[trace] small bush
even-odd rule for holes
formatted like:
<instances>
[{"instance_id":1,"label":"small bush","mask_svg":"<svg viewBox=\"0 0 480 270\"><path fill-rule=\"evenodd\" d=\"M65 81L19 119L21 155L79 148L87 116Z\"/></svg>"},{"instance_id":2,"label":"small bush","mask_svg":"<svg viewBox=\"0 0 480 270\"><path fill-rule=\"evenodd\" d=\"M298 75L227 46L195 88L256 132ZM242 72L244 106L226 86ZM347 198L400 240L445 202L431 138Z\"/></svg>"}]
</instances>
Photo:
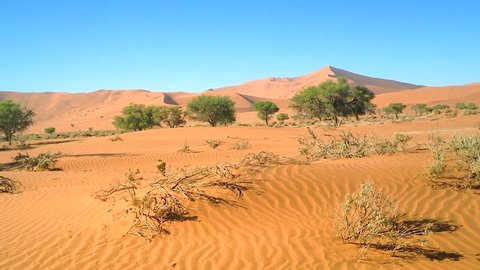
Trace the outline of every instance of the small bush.
<instances>
[{"instance_id":1,"label":"small bush","mask_svg":"<svg viewBox=\"0 0 480 270\"><path fill-rule=\"evenodd\" d=\"M119 141L123 141L123 140L120 136L116 135L115 137L109 139L110 141L115 142Z\"/></svg>"},{"instance_id":2,"label":"small bush","mask_svg":"<svg viewBox=\"0 0 480 270\"><path fill-rule=\"evenodd\" d=\"M286 113L278 113L276 117L278 121L283 122L289 119L289 115Z\"/></svg>"},{"instance_id":3,"label":"small bush","mask_svg":"<svg viewBox=\"0 0 480 270\"><path fill-rule=\"evenodd\" d=\"M185 143L178 151L178 152L189 153L193 152L189 145L185 142Z\"/></svg>"},{"instance_id":4,"label":"small bush","mask_svg":"<svg viewBox=\"0 0 480 270\"><path fill-rule=\"evenodd\" d=\"M61 151L56 153L41 153L35 157L30 157L28 153L24 154L18 153L13 159L14 162L19 163L20 167L24 168L30 171L38 171L51 170L55 169L55 166L58 158L61 154Z\"/></svg>"},{"instance_id":5,"label":"small bush","mask_svg":"<svg viewBox=\"0 0 480 270\"><path fill-rule=\"evenodd\" d=\"M55 133L56 129L53 127L48 127L44 129L44 132L47 134L51 134Z\"/></svg>"},{"instance_id":6,"label":"small bush","mask_svg":"<svg viewBox=\"0 0 480 270\"><path fill-rule=\"evenodd\" d=\"M250 148L250 145L248 141L239 141L232 145L230 149L235 150L244 150Z\"/></svg>"},{"instance_id":7,"label":"small bush","mask_svg":"<svg viewBox=\"0 0 480 270\"><path fill-rule=\"evenodd\" d=\"M373 183L361 184L359 193L347 194L337 213L336 222L336 229L337 235L342 239L344 243L351 243L359 245L363 248L363 253L359 256L365 256L365 253L371 248L380 249L393 252L390 254L395 257L397 252L410 252L419 248L414 242L420 242L423 247L424 242L420 239L412 237L427 234L433 229L433 223L428 223L417 226L410 225L411 221L402 220L404 214L400 213L397 209L396 203L377 190Z\"/></svg>"},{"instance_id":8,"label":"small bush","mask_svg":"<svg viewBox=\"0 0 480 270\"><path fill-rule=\"evenodd\" d=\"M16 143L16 149L25 150L32 148L30 147L32 146L28 143L27 143L23 140L22 140Z\"/></svg>"},{"instance_id":9,"label":"small bush","mask_svg":"<svg viewBox=\"0 0 480 270\"><path fill-rule=\"evenodd\" d=\"M1 176L0 177L0 193L9 193L11 194L16 193L18 192L21 185L20 183L11 179Z\"/></svg>"},{"instance_id":10,"label":"small bush","mask_svg":"<svg viewBox=\"0 0 480 270\"><path fill-rule=\"evenodd\" d=\"M468 175L468 180L476 182L480 181L480 135L472 137L454 137L450 143L452 149L456 155L457 164L460 169L466 171Z\"/></svg>"},{"instance_id":11,"label":"small bush","mask_svg":"<svg viewBox=\"0 0 480 270\"><path fill-rule=\"evenodd\" d=\"M158 159L156 165L156 166L157 169L160 173L165 174L166 170L166 162L161 159Z\"/></svg>"},{"instance_id":12,"label":"small bush","mask_svg":"<svg viewBox=\"0 0 480 270\"><path fill-rule=\"evenodd\" d=\"M222 142L218 140L212 139L207 139L206 142L207 145L214 149L221 145Z\"/></svg>"}]
</instances>

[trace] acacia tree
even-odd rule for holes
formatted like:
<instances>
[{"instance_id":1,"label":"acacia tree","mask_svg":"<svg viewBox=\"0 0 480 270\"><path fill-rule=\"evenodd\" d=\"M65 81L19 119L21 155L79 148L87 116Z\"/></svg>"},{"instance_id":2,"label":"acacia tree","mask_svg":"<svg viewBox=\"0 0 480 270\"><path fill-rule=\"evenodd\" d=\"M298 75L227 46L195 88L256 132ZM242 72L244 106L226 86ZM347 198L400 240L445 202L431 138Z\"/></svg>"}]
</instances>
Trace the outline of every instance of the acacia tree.
<instances>
[{"instance_id":1,"label":"acacia tree","mask_svg":"<svg viewBox=\"0 0 480 270\"><path fill-rule=\"evenodd\" d=\"M406 107L407 106L402 103L390 103L388 106L383 109L384 111L387 115L392 114L394 114L397 120L398 118L398 114L402 113L403 111Z\"/></svg>"},{"instance_id":2,"label":"acacia tree","mask_svg":"<svg viewBox=\"0 0 480 270\"><path fill-rule=\"evenodd\" d=\"M336 83L330 80L322 83L318 86L308 87L293 97L290 106L295 109L301 114L321 119L328 118L333 121L335 126L340 126L343 120L342 117L347 117L353 115L358 119L359 116L371 111L375 108L371 101L375 96L368 88L361 86L351 88L345 78L338 78Z\"/></svg>"},{"instance_id":3,"label":"acacia tree","mask_svg":"<svg viewBox=\"0 0 480 270\"><path fill-rule=\"evenodd\" d=\"M257 111L257 117L260 119L265 121L267 126L268 124L268 120L272 118L275 113L279 111L279 110L278 106L274 103L270 101L267 101L263 102L257 102L253 104L253 108Z\"/></svg>"},{"instance_id":4,"label":"acacia tree","mask_svg":"<svg viewBox=\"0 0 480 270\"><path fill-rule=\"evenodd\" d=\"M0 131L2 131L5 137L4 139L11 145L13 136L15 133L24 131L25 130L34 123L35 114L32 110L21 107L21 105L13 102L14 101L4 101L0 103Z\"/></svg>"},{"instance_id":5,"label":"acacia tree","mask_svg":"<svg viewBox=\"0 0 480 270\"><path fill-rule=\"evenodd\" d=\"M208 122L213 128L219 124L227 125L235 121L235 115L236 111L234 105L236 104L227 96L203 96L203 95L195 98L190 101L187 105L187 114L191 119L204 122Z\"/></svg>"}]
</instances>

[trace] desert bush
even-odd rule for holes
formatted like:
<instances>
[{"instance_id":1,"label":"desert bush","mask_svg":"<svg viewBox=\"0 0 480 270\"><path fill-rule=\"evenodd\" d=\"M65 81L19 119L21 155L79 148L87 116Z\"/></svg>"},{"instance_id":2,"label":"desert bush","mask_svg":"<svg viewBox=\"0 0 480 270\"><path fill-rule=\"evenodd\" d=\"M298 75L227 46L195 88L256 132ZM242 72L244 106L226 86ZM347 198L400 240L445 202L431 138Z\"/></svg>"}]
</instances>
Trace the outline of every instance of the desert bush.
<instances>
[{"instance_id":1,"label":"desert bush","mask_svg":"<svg viewBox=\"0 0 480 270\"><path fill-rule=\"evenodd\" d=\"M189 145L188 143L187 145L186 141L183 146L178 150L178 152L189 153L193 152Z\"/></svg>"},{"instance_id":2,"label":"desert bush","mask_svg":"<svg viewBox=\"0 0 480 270\"><path fill-rule=\"evenodd\" d=\"M450 143L450 145L456 156L457 165L460 170L466 171L468 175L467 178L468 180L476 182L480 181L480 135L470 137L454 137Z\"/></svg>"},{"instance_id":3,"label":"desert bush","mask_svg":"<svg viewBox=\"0 0 480 270\"><path fill-rule=\"evenodd\" d=\"M400 118L397 116L404 111L403 110L407 107L402 103L390 103L387 107L383 108L383 110L387 115L394 114L396 119Z\"/></svg>"},{"instance_id":4,"label":"desert bush","mask_svg":"<svg viewBox=\"0 0 480 270\"><path fill-rule=\"evenodd\" d=\"M411 139L411 137L407 135L399 133L395 134L395 138L391 141L385 139L381 140L372 137L355 135L350 132L342 132L339 137L330 139L329 141L324 142L315 134L311 128L307 127L308 135L298 139L299 145L299 152L308 159L333 158L359 158L374 154L384 155L396 153L400 151L407 151L410 149L408 143Z\"/></svg>"},{"instance_id":5,"label":"desert bush","mask_svg":"<svg viewBox=\"0 0 480 270\"><path fill-rule=\"evenodd\" d=\"M22 141L17 142L15 146L16 149L25 150L30 149L31 147L31 146L28 142L27 144L24 140L20 140Z\"/></svg>"},{"instance_id":6,"label":"desert bush","mask_svg":"<svg viewBox=\"0 0 480 270\"><path fill-rule=\"evenodd\" d=\"M161 178L153 181L146 185L140 184L139 171L130 171L126 173L124 182L93 194L94 198L104 201L111 199L122 198L126 205L121 212L133 217L133 224L128 232L149 239L154 238L162 234L169 234L166 225L171 222L195 219L190 213L195 201L201 200L216 205L236 205L236 198L242 197L247 190L253 187L253 181L260 178L262 170L268 166L279 164L295 164L296 160L278 156L271 153L262 152L248 155L238 164L219 164L211 166L196 168L180 168L170 172L165 172Z\"/></svg>"},{"instance_id":7,"label":"desert bush","mask_svg":"<svg viewBox=\"0 0 480 270\"><path fill-rule=\"evenodd\" d=\"M0 193L11 193L9 194L17 193L19 190L21 185L20 182L14 180L1 176L0 177Z\"/></svg>"},{"instance_id":8,"label":"desert bush","mask_svg":"<svg viewBox=\"0 0 480 270\"><path fill-rule=\"evenodd\" d=\"M265 121L266 125L269 125L268 121L272 118L275 113L279 111L279 110L278 106L274 103L270 101L266 101L262 102L256 102L252 105L256 112L257 110L257 117L260 119Z\"/></svg>"},{"instance_id":9,"label":"desert bush","mask_svg":"<svg viewBox=\"0 0 480 270\"><path fill-rule=\"evenodd\" d=\"M286 113L281 113L277 114L277 117L276 117L278 121L283 122L289 119L289 115Z\"/></svg>"},{"instance_id":10,"label":"desert bush","mask_svg":"<svg viewBox=\"0 0 480 270\"><path fill-rule=\"evenodd\" d=\"M221 145L222 142L219 140L211 139L207 139L206 142L207 145L214 149Z\"/></svg>"},{"instance_id":11,"label":"desert bush","mask_svg":"<svg viewBox=\"0 0 480 270\"><path fill-rule=\"evenodd\" d=\"M469 109L465 109L463 112L463 115L474 115L478 113L478 111Z\"/></svg>"},{"instance_id":12,"label":"desert bush","mask_svg":"<svg viewBox=\"0 0 480 270\"><path fill-rule=\"evenodd\" d=\"M433 133L429 135L429 140L427 145L432 154L432 161L426 165L425 170L427 176L433 179L438 179L445 171L446 167L445 158L446 148L445 141L441 138L439 132Z\"/></svg>"},{"instance_id":13,"label":"desert bush","mask_svg":"<svg viewBox=\"0 0 480 270\"><path fill-rule=\"evenodd\" d=\"M250 143L248 141L244 140L240 141L239 141L233 144L230 148L230 149L235 150L244 150L250 148Z\"/></svg>"},{"instance_id":14,"label":"desert bush","mask_svg":"<svg viewBox=\"0 0 480 270\"><path fill-rule=\"evenodd\" d=\"M51 134L55 133L56 129L53 127L48 127L44 129L44 132L47 134Z\"/></svg>"},{"instance_id":15,"label":"desert bush","mask_svg":"<svg viewBox=\"0 0 480 270\"><path fill-rule=\"evenodd\" d=\"M119 141L123 141L122 137L121 137L117 135L114 137L109 139L110 141L115 142Z\"/></svg>"},{"instance_id":16,"label":"desert bush","mask_svg":"<svg viewBox=\"0 0 480 270\"><path fill-rule=\"evenodd\" d=\"M48 152L46 153L41 153L36 156L32 157L27 153L26 154L18 153L13 159L14 162L19 164L19 167L24 168L30 171L38 171L51 170L55 169L55 166L59 156L61 155L61 152L53 153Z\"/></svg>"},{"instance_id":17,"label":"desert bush","mask_svg":"<svg viewBox=\"0 0 480 270\"><path fill-rule=\"evenodd\" d=\"M383 249L391 252L391 256L396 256L396 252L408 252L416 248L415 244L419 242L423 245L424 241L413 237L415 236L428 234L433 226L430 222L420 226L409 225L411 223L403 219L405 215L399 212L395 202L389 199L377 189L373 183L360 184L360 189L357 193L351 194L347 194L345 198L337 212L335 223L337 236L341 238L344 243L351 243L360 245L363 249L359 259L360 261L370 248Z\"/></svg>"},{"instance_id":18,"label":"desert bush","mask_svg":"<svg viewBox=\"0 0 480 270\"><path fill-rule=\"evenodd\" d=\"M163 174L165 174L166 170L166 162L161 159L158 159L156 165L157 170Z\"/></svg>"}]
</instances>

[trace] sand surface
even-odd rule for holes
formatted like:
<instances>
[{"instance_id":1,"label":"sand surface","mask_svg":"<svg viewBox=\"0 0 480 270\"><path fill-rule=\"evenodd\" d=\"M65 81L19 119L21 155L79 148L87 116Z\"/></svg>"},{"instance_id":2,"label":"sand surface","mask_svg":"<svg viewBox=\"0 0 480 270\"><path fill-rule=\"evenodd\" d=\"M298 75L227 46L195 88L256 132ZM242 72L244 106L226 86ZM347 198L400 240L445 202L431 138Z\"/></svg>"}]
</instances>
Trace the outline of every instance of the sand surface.
<instances>
[{"instance_id":1,"label":"sand surface","mask_svg":"<svg viewBox=\"0 0 480 270\"><path fill-rule=\"evenodd\" d=\"M2 171L2 175L22 182L24 192L12 195L0 194L1 215L0 226L0 269L342 269L480 269L480 203L478 190L457 191L449 189L432 189L424 185L419 178L423 167L429 161L429 154L425 152L370 157L357 159L324 160L308 165L288 165L269 168L263 172L262 179L238 201L241 207L223 206L216 207L200 202L194 210L198 220L169 224L171 233L149 242L135 235L124 235L130 226L129 220L116 217L115 209L121 206L122 202L102 202L91 197L91 193L123 180L125 171L139 169L142 176L149 179L157 177L154 164L159 157L166 161L168 171L178 167L212 165L221 162L235 162L248 153L256 153L263 150L289 156L297 156L297 138L306 134L306 128L231 127L159 129L122 134L123 141L113 142L107 138L87 138L70 141L47 141L27 151L32 154L49 151L62 151L64 155L57 165L63 170L42 172ZM347 193L356 192L360 183L371 180L390 197L398 202L401 209L415 219L430 219L451 224L454 229L429 235L427 247L432 250L430 258L420 254L413 259L402 261L378 254L366 263L356 263L357 246L343 244L335 235L333 213ZM363 134L375 134L380 137L391 138L395 132L404 132L413 136L416 142L423 143L432 131L439 130L446 139L455 134L478 134L478 114L434 121L418 120L413 122L376 124L348 124L337 130L315 128L316 132L325 138L345 130ZM244 150L231 150L230 145L242 140L248 140L252 148ZM0 151L0 163L7 163L18 151ZM225 142L214 150L205 144L206 139L217 139ZM181 153L177 151L186 143L193 149L195 153Z\"/></svg>"}]
</instances>

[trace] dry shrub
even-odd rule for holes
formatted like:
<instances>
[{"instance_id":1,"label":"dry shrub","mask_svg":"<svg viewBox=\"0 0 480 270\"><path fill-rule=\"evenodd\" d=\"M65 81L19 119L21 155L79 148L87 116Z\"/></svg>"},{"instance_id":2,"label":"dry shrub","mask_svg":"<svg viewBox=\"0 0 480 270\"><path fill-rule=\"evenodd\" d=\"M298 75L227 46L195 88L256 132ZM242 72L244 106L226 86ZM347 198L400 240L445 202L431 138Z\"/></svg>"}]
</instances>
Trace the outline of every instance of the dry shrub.
<instances>
[{"instance_id":1,"label":"dry shrub","mask_svg":"<svg viewBox=\"0 0 480 270\"><path fill-rule=\"evenodd\" d=\"M157 169L160 173L165 174L166 170L166 162L161 159L158 159L156 165L156 166Z\"/></svg>"},{"instance_id":2,"label":"dry shrub","mask_svg":"<svg viewBox=\"0 0 480 270\"><path fill-rule=\"evenodd\" d=\"M474 188L480 186L480 135L469 137L455 137L448 143L442 140L438 134L430 135L429 148L432 153L432 161L425 166L425 173L428 183L434 187L446 187L451 186L457 188Z\"/></svg>"},{"instance_id":3,"label":"dry shrub","mask_svg":"<svg viewBox=\"0 0 480 270\"><path fill-rule=\"evenodd\" d=\"M329 159L342 158L359 158L367 156L373 153L383 155L396 153L400 151L407 151L410 149L408 143L411 139L411 137L405 134L397 133L392 141L386 140L379 140L373 137L355 135L350 132L342 132L339 137L333 138L326 142L322 141L313 131L311 128L307 127L308 135L298 139L299 145L299 152L308 159L318 159L325 158Z\"/></svg>"},{"instance_id":4,"label":"dry shrub","mask_svg":"<svg viewBox=\"0 0 480 270\"><path fill-rule=\"evenodd\" d=\"M180 152L187 153L191 153L193 152L189 145L188 143L187 145L186 141L183 146L177 151Z\"/></svg>"},{"instance_id":5,"label":"dry shrub","mask_svg":"<svg viewBox=\"0 0 480 270\"><path fill-rule=\"evenodd\" d=\"M206 142L207 145L214 149L221 145L223 143L219 140L211 139L207 139Z\"/></svg>"},{"instance_id":6,"label":"dry shrub","mask_svg":"<svg viewBox=\"0 0 480 270\"><path fill-rule=\"evenodd\" d=\"M250 147L250 145L248 141L244 140L237 142L236 143L232 145L230 149L235 150L242 150L249 149Z\"/></svg>"},{"instance_id":7,"label":"dry shrub","mask_svg":"<svg viewBox=\"0 0 480 270\"><path fill-rule=\"evenodd\" d=\"M21 186L20 182L1 176L0 177L0 193L8 193L13 194L19 192L19 190Z\"/></svg>"},{"instance_id":8,"label":"dry shrub","mask_svg":"<svg viewBox=\"0 0 480 270\"><path fill-rule=\"evenodd\" d=\"M115 142L119 141L123 141L122 137L121 137L117 135L114 137L109 139L110 141Z\"/></svg>"},{"instance_id":9,"label":"dry shrub","mask_svg":"<svg viewBox=\"0 0 480 270\"><path fill-rule=\"evenodd\" d=\"M18 153L13 159L14 163L17 163L20 167L30 171L36 171L53 170L57 168L55 166L58 159L61 155L61 152L53 153L48 152L46 153L41 153L36 156L30 156L27 152L26 154Z\"/></svg>"},{"instance_id":10,"label":"dry shrub","mask_svg":"<svg viewBox=\"0 0 480 270\"><path fill-rule=\"evenodd\" d=\"M420 240L413 237L419 235L427 234L433 224L425 224L422 226L415 226L403 220L404 215L399 213L395 202L388 199L385 195L378 191L373 183L361 184L359 193L347 194L338 212L336 219L336 227L337 235L342 239L344 243L351 243L359 245L364 249L359 254L359 259L363 259L367 251L372 248L379 248L391 252L391 255L395 256L395 252L408 251L408 247L413 245Z\"/></svg>"},{"instance_id":11,"label":"dry shrub","mask_svg":"<svg viewBox=\"0 0 480 270\"><path fill-rule=\"evenodd\" d=\"M126 176L126 181L108 189L96 192L93 196L103 201L120 196L129 204L122 212L133 216L133 224L129 232L145 238L151 239L168 232L165 225L170 222L196 219L191 214L191 207L186 207L199 200L206 201L214 205L236 205L236 198L242 197L245 191L252 187L255 179L259 179L260 173L264 167L279 164L293 164L296 160L280 157L270 153L262 152L258 154L250 154L237 164L219 164L212 166L196 168L182 168L166 173L160 178L143 187L139 185L138 171L134 173L130 171Z\"/></svg>"}]
</instances>

